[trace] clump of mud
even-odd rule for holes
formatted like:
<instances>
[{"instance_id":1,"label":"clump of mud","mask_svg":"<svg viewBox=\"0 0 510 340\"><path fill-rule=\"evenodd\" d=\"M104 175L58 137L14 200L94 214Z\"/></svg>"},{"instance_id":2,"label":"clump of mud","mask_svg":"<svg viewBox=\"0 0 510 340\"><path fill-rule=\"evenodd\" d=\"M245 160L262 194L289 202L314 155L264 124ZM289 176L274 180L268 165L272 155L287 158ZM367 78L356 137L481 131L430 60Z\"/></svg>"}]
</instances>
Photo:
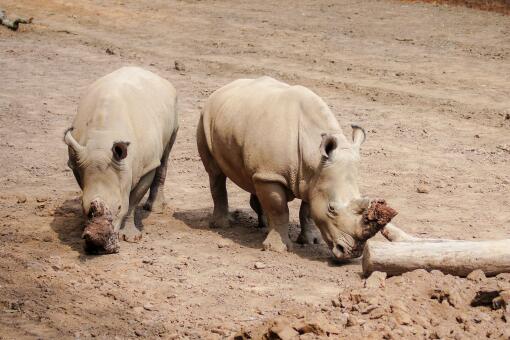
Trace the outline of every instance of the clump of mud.
<instances>
[{"instance_id":1,"label":"clump of mud","mask_svg":"<svg viewBox=\"0 0 510 340\"><path fill-rule=\"evenodd\" d=\"M366 239L370 238L387 224L398 214L396 210L387 205L386 201L382 199L378 199L371 202L369 206L363 213L363 224L367 226L364 232L363 238Z\"/></svg>"},{"instance_id":2,"label":"clump of mud","mask_svg":"<svg viewBox=\"0 0 510 340\"><path fill-rule=\"evenodd\" d=\"M111 213L107 207L102 202L94 201L91 204L91 209L92 215L87 221L82 236L85 240L85 251L92 254L106 254L117 253L119 250L118 239L118 235L114 232Z\"/></svg>"}]
</instances>

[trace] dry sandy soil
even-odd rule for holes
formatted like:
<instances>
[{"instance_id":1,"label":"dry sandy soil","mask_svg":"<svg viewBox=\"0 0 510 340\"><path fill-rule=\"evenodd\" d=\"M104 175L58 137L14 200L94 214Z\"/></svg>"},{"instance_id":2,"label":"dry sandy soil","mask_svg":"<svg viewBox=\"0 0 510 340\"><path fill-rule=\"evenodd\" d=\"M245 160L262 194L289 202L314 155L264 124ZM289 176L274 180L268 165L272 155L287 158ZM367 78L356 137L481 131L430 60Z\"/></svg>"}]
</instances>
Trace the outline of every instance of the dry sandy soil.
<instances>
[{"instance_id":1,"label":"dry sandy soil","mask_svg":"<svg viewBox=\"0 0 510 340\"><path fill-rule=\"evenodd\" d=\"M282 254L260 251L266 231L257 229L255 215L248 207L248 194L230 185L230 199L236 222L229 230L209 230L206 222L212 206L207 178L197 153L194 134L201 106L212 91L236 78L269 75L293 84L303 84L319 94L331 107L348 134L351 121L361 124L369 132L362 154L360 186L365 195L384 198L400 212L394 221L405 230L424 236L470 239L509 238L510 228L510 16L464 8L384 0L332 1L149 1L121 0L47 1L3 0L1 6L11 15L35 18L16 33L0 27L0 339L43 338L182 338L267 337L300 337L399 338L508 338L509 323L505 323L503 310L468 306L473 294L483 285L503 286L510 283L508 274L489 279L475 277L470 280L419 271L385 280L385 288L365 288L359 259L340 266L331 262L325 245L297 247L293 253ZM140 65L169 79L179 91L181 128L172 154L165 192L170 204L164 214L139 214L145 229L143 240L139 244L122 243L120 254L93 257L83 253L80 190L66 165L67 152L61 136L72 120L81 94L93 80L124 65ZM297 237L297 202L292 202L291 236ZM186 66L184 71L174 69L175 60ZM254 269L255 262L262 262L264 268Z\"/></svg>"}]
</instances>

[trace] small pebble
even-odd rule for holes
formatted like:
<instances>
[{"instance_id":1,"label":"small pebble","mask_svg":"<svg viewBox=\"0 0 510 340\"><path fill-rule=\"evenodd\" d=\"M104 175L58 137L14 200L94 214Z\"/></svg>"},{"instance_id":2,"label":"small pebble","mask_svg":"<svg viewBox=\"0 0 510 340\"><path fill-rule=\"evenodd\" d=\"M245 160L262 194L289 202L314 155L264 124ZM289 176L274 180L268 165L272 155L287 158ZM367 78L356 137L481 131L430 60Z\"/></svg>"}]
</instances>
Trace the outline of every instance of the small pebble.
<instances>
[{"instance_id":1,"label":"small pebble","mask_svg":"<svg viewBox=\"0 0 510 340\"><path fill-rule=\"evenodd\" d=\"M262 269L266 268L266 265L262 262L255 262L254 267L256 269Z\"/></svg>"}]
</instances>

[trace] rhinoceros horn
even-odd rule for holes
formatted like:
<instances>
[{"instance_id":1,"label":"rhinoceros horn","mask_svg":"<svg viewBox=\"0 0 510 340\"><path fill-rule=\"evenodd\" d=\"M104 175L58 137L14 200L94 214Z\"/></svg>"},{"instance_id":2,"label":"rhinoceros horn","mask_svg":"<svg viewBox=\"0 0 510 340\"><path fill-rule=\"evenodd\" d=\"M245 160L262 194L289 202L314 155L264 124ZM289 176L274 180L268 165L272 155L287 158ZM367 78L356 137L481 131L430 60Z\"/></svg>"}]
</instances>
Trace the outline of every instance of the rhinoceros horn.
<instances>
[{"instance_id":1,"label":"rhinoceros horn","mask_svg":"<svg viewBox=\"0 0 510 340\"><path fill-rule=\"evenodd\" d=\"M68 129L67 129L64 136L64 142L69 146L75 151L77 155L81 155L84 151L86 147L81 146L74 138L71 133L73 131L73 127L72 127Z\"/></svg>"}]
</instances>

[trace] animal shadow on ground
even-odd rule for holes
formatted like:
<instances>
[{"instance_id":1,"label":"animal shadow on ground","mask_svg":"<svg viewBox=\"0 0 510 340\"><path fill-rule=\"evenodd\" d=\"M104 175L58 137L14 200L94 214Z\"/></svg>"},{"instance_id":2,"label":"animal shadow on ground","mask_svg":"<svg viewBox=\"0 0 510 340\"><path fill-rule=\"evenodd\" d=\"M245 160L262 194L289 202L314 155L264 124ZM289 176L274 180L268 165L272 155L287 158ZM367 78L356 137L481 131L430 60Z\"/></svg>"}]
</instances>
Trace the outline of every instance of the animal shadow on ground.
<instances>
[{"instance_id":1,"label":"animal shadow on ground","mask_svg":"<svg viewBox=\"0 0 510 340\"><path fill-rule=\"evenodd\" d=\"M60 241L64 244L68 246L73 250L79 253L82 260L103 255L95 255L89 254L84 251L84 242L81 236L83 232L84 224L84 220L80 198L66 199L60 206L56 208L50 226L57 234ZM142 221L151 213L137 207L135 214L135 223L139 229L143 231Z\"/></svg>"},{"instance_id":2,"label":"animal shadow on ground","mask_svg":"<svg viewBox=\"0 0 510 340\"><path fill-rule=\"evenodd\" d=\"M173 217L182 222L192 229L213 230L223 237L229 239L243 246L262 250L262 244L269 231L265 228L258 228L257 216L251 210L245 209L236 209L230 213L231 219L231 224L230 228L220 228L210 229L208 225L212 209L206 208L204 209L196 209L177 211L174 213ZM302 245L294 242L292 252L304 258L321 262L326 262L331 266L338 266L344 264L336 262L332 259L331 254L324 243L311 245ZM291 222L289 226L289 234L292 240L296 240L300 230L299 224Z\"/></svg>"},{"instance_id":3,"label":"animal shadow on ground","mask_svg":"<svg viewBox=\"0 0 510 340\"><path fill-rule=\"evenodd\" d=\"M81 236L83 229L84 222L81 207L81 202L79 198L65 200L60 206L55 209L53 219L50 224L51 228L56 232L60 241L81 255L86 255L83 248L83 244Z\"/></svg>"}]
</instances>

